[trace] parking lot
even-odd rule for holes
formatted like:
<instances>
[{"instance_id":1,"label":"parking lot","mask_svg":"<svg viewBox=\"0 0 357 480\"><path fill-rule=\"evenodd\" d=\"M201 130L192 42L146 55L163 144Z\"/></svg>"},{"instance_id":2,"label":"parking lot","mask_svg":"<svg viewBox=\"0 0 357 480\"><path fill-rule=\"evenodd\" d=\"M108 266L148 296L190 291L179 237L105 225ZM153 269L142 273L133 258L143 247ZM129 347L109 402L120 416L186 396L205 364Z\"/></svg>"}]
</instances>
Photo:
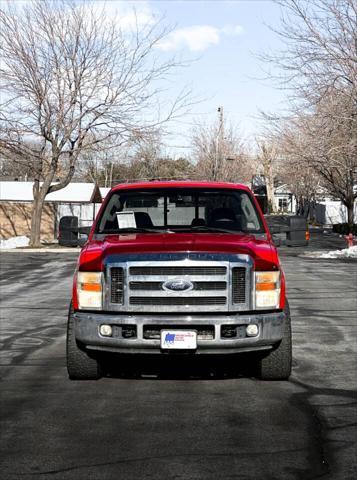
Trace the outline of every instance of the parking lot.
<instances>
[{"instance_id":1,"label":"parking lot","mask_svg":"<svg viewBox=\"0 0 357 480\"><path fill-rule=\"evenodd\" d=\"M357 394L356 389L357 261L351 260L309 258L304 256L305 251L343 247L344 240L336 237L318 234L307 248L281 248L281 257L287 278L293 330L293 373L289 382L262 382L250 377L244 357L229 357L229 363L222 358L205 360L183 358L179 361L166 358L139 360L128 368L120 363L127 359L120 358L111 375L98 381L72 382L68 380L65 363L66 317L77 253L34 253L18 252L1 254L1 431L1 478L6 479L207 479L355 479L357 464Z\"/></svg>"}]
</instances>

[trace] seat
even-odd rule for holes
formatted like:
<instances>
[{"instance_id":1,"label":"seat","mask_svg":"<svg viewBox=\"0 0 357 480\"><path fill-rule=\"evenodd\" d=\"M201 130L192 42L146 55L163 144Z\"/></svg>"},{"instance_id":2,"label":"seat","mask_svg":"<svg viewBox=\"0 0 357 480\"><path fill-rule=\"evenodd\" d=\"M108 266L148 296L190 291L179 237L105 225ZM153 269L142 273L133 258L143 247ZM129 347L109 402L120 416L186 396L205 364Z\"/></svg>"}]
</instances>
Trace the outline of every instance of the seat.
<instances>
[{"instance_id":1,"label":"seat","mask_svg":"<svg viewBox=\"0 0 357 480\"><path fill-rule=\"evenodd\" d=\"M206 221L202 218L194 218L191 223L191 226L204 226L206 225Z\"/></svg>"},{"instance_id":2,"label":"seat","mask_svg":"<svg viewBox=\"0 0 357 480\"><path fill-rule=\"evenodd\" d=\"M209 226L217 228L223 228L242 231L242 226L238 220L233 210L229 208L222 207L212 210L210 218L208 224Z\"/></svg>"},{"instance_id":3,"label":"seat","mask_svg":"<svg viewBox=\"0 0 357 480\"><path fill-rule=\"evenodd\" d=\"M217 223L218 222L235 222L236 218L235 219L235 214L233 210L229 208L222 207L220 208L214 209L211 213L209 223L209 225L213 225Z\"/></svg>"},{"instance_id":4,"label":"seat","mask_svg":"<svg viewBox=\"0 0 357 480\"><path fill-rule=\"evenodd\" d=\"M148 213L144 212L134 212L135 220L137 229L138 228L153 228L154 226L152 221Z\"/></svg>"}]
</instances>

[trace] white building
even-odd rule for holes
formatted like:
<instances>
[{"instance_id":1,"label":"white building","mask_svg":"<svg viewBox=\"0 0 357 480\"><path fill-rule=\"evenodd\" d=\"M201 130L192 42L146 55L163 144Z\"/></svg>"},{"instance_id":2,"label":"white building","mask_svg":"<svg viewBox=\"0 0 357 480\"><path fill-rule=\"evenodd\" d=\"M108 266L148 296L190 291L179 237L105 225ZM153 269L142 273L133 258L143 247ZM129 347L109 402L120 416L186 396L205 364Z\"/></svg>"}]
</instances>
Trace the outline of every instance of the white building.
<instances>
[{"instance_id":1,"label":"white building","mask_svg":"<svg viewBox=\"0 0 357 480\"><path fill-rule=\"evenodd\" d=\"M282 185L275 188L274 193L274 200L276 211L295 214L296 213L297 205L296 199L289 189L287 185Z\"/></svg>"},{"instance_id":2,"label":"white building","mask_svg":"<svg viewBox=\"0 0 357 480\"><path fill-rule=\"evenodd\" d=\"M57 237L57 228L61 217L69 215L78 217L79 221L79 226L86 226L91 225L100 206L102 199L99 189L94 183L71 183L63 189L51 193L46 196L42 218L41 233L42 238L49 240L53 239ZM33 182L4 181L0 181L0 237L5 239L13 236L24 235L28 236L30 231L33 197Z\"/></svg>"},{"instance_id":3,"label":"white building","mask_svg":"<svg viewBox=\"0 0 357 480\"><path fill-rule=\"evenodd\" d=\"M331 199L324 189L320 189L319 194L319 201L313 205L313 209L312 214L317 223L328 225L338 224L347 222L347 209L340 200ZM274 200L277 211L295 214L297 210L297 202L295 196L292 194L287 185L282 185L274 189ZM357 222L357 201L355 201L354 208L355 222Z\"/></svg>"}]
</instances>

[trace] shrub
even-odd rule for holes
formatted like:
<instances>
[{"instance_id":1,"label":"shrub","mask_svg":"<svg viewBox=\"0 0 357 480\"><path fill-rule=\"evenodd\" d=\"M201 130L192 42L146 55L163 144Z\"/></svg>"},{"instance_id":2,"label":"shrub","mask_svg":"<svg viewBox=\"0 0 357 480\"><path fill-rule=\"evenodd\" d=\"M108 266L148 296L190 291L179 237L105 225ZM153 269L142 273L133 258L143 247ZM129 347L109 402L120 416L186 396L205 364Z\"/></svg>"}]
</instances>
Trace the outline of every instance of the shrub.
<instances>
[{"instance_id":1,"label":"shrub","mask_svg":"<svg viewBox=\"0 0 357 480\"><path fill-rule=\"evenodd\" d=\"M333 231L340 234L345 235L349 234L350 233L350 229L347 223L344 223L340 224L334 224L333 227ZM352 228L352 233L353 235L357 235L357 224L354 224Z\"/></svg>"}]
</instances>

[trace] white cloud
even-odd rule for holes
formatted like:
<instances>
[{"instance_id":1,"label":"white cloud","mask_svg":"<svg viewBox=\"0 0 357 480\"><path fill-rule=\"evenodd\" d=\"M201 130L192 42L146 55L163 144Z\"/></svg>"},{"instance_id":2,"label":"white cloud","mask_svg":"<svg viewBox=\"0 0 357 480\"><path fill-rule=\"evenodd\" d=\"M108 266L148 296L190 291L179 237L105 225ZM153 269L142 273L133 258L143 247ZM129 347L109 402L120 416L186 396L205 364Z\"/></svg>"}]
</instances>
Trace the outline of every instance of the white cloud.
<instances>
[{"instance_id":1,"label":"white cloud","mask_svg":"<svg viewBox=\"0 0 357 480\"><path fill-rule=\"evenodd\" d=\"M117 16L120 27L124 30L128 30L135 29L137 24L138 27L148 25L153 25L156 21L153 11L150 8L148 2L136 2L132 3L122 4L122 8L118 11Z\"/></svg>"},{"instance_id":2,"label":"white cloud","mask_svg":"<svg viewBox=\"0 0 357 480\"><path fill-rule=\"evenodd\" d=\"M193 52L198 52L203 51L210 47L210 46L219 44L222 35L231 36L240 35L244 29L239 25L227 25L221 28L208 25L193 25L195 26L180 28L169 33L158 45L159 48L165 51L169 51L187 48Z\"/></svg>"},{"instance_id":3,"label":"white cloud","mask_svg":"<svg viewBox=\"0 0 357 480\"><path fill-rule=\"evenodd\" d=\"M119 27L124 31L135 30L137 24L138 27L155 23L155 16L147 1L132 1L118 0L114 1L102 0L96 0L92 2L87 2L80 4L82 8L87 8L92 10L95 14L100 15L104 13L109 20L115 20Z\"/></svg>"},{"instance_id":4,"label":"white cloud","mask_svg":"<svg viewBox=\"0 0 357 480\"><path fill-rule=\"evenodd\" d=\"M187 47L192 51L202 51L213 45L218 44L220 40L219 31L217 28L210 26L199 25L195 26L183 28L175 30L170 33L159 43L158 47L165 51L176 50L182 48Z\"/></svg>"},{"instance_id":5,"label":"white cloud","mask_svg":"<svg viewBox=\"0 0 357 480\"><path fill-rule=\"evenodd\" d=\"M239 35L243 33L243 27L240 25L225 25L221 30L222 33L228 36L234 36Z\"/></svg>"}]
</instances>

